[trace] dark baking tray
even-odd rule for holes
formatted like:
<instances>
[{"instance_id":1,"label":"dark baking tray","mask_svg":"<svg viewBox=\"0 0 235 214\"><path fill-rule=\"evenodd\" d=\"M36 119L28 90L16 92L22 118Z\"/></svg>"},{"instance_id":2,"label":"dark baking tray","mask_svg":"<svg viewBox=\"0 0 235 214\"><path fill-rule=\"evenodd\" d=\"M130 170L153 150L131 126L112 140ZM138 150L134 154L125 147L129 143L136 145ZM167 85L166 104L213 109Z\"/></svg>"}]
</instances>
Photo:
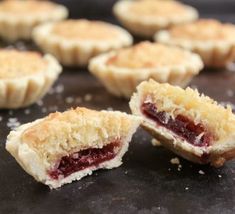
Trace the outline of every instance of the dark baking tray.
<instances>
[{"instance_id":1,"label":"dark baking tray","mask_svg":"<svg viewBox=\"0 0 235 214\"><path fill-rule=\"evenodd\" d=\"M177 156L162 147L153 147L150 142L152 138L140 128L134 136L128 152L125 156L123 165L117 169L109 170L100 170L78 182L74 182L59 189L51 191L45 186L34 181L34 179L23 171L12 157L5 150L6 137L10 130L7 124L10 118L17 118L22 124L36 119L56 110L62 111L75 106L84 106L95 109L104 109L111 108L129 112L128 101L111 96L97 80L88 73L86 69L66 68L53 88L57 88L44 98L42 106L35 104L28 108L13 111L1 110L0 115L3 119L0 124L0 214L31 213L56 213L86 213L137 213L141 214L158 213L203 213L220 214L235 213L235 192L234 188L235 182L235 161L230 161L223 167L219 169L193 164L180 158L182 169L178 172L178 166L170 164L170 159ZM191 86L223 103L235 104L235 73L227 70L204 70L192 81ZM69 1L60 1L70 8L72 17L83 17L107 20L117 22L111 16L111 7L114 1L108 0L93 1L89 0L71 0ZM199 9L204 17L214 17L226 21L235 21L235 17L233 13L235 9L235 1L228 1L200 0L196 1L186 1ZM93 95L91 100L85 99L87 94ZM64 91L58 94L58 90L64 85ZM20 48L25 47L19 42L16 46ZM26 47L33 48L28 43Z\"/></svg>"}]
</instances>

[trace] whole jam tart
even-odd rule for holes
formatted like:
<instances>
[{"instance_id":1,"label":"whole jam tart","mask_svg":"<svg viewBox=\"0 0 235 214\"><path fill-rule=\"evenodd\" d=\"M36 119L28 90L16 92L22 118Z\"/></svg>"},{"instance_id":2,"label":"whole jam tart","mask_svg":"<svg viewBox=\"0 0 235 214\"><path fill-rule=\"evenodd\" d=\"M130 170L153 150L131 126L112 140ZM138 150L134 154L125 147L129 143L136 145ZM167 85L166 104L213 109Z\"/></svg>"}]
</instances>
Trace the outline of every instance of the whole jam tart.
<instances>
[{"instance_id":1,"label":"whole jam tart","mask_svg":"<svg viewBox=\"0 0 235 214\"><path fill-rule=\"evenodd\" d=\"M210 164L216 167L223 166L224 162L235 157L235 116L232 112L231 107L224 108L223 106L219 105L212 99L204 95L200 95L197 91L190 88L185 89L167 84L160 84L152 80L141 83L138 87L136 92L131 99L130 103L130 107L134 115L142 116L143 120L142 126L147 130L162 143L162 145L168 148L177 154L191 161L202 164Z\"/></svg>"},{"instance_id":2,"label":"whole jam tart","mask_svg":"<svg viewBox=\"0 0 235 214\"><path fill-rule=\"evenodd\" d=\"M187 49L196 53L200 55L205 65L209 67L224 67L231 62L235 61L235 25L227 23L222 23L216 20L210 19L200 19L200 20L190 23L185 24L180 26L174 26L170 29L158 32L155 36L155 40L164 44L178 46Z\"/></svg>"},{"instance_id":3,"label":"whole jam tart","mask_svg":"<svg viewBox=\"0 0 235 214\"><path fill-rule=\"evenodd\" d=\"M166 82L175 85L186 86L194 76L198 74L203 67L203 64L199 56L188 51L186 51L176 47L171 47L160 44L148 42L143 42L128 48L124 48L119 50L110 52L96 57L89 62L89 70L102 82L109 92L117 96L121 96L129 98L135 90L138 84L143 81L151 78L161 83Z\"/></svg>"},{"instance_id":4,"label":"whole jam tart","mask_svg":"<svg viewBox=\"0 0 235 214\"><path fill-rule=\"evenodd\" d=\"M27 106L33 103L42 98L56 80L62 70L62 68L54 57L50 55L43 56L39 53L31 51L20 51L16 50L0 49L0 91L0 108L18 108Z\"/></svg>"},{"instance_id":5,"label":"whole jam tart","mask_svg":"<svg viewBox=\"0 0 235 214\"><path fill-rule=\"evenodd\" d=\"M50 21L58 21L64 19L68 16L68 12L67 8L61 5L47 1L43 1L29 0L25 1L19 0L5 0L0 2L0 35L3 39L8 41L13 42L20 39L25 39L27 40L31 38L32 31L34 27L40 24Z\"/></svg>"},{"instance_id":6,"label":"whole jam tart","mask_svg":"<svg viewBox=\"0 0 235 214\"><path fill-rule=\"evenodd\" d=\"M77 108L61 113L57 112L53 113L46 117L18 127L15 131L11 131L7 138L6 148L23 168L28 173L33 176L36 180L45 184L52 188L57 188L67 183L78 180L87 175L90 175L95 170L103 168L110 169L122 165L122 157L128 149L128 144L141 121L138 117L119 112L101 111L100 112L83 108Z\"/></svg>"},{"instance_id":7,"label":"whole jam tart","mask_svg":"<svg viewBox=\"0 0 235 214\"><path fill-rule=\"evenodd\" d=\"M113 49L117 49L123 47L128 46L132 44L132 36L128 32L121 28L117 26L107 23L100 21L91 21L83 19L77 20L68 20L55 23L51 23L40 26L35 29L34 34L34 40L43 51L49 53L53 54L62 64L69 66L86 66L91 57L95 56L99 54Z\"/></svg>"},{"instance_id":8,"label":"whole jam tart","mask_svg":"<svg viewBox=\"0 0 235 214\"><path fill-rule=\"evenodd\" d=\"M134 1L128 0L122 0L117 2L114 6L113 10L115 15L118 19L128 30L137 35L147 37L151 37L159 30L168 28L172 26L181 24L193 21L198 18L198 12L192 7L181 3L176 1L154 0L138 0Z\"/></svg>"}]
</instances>

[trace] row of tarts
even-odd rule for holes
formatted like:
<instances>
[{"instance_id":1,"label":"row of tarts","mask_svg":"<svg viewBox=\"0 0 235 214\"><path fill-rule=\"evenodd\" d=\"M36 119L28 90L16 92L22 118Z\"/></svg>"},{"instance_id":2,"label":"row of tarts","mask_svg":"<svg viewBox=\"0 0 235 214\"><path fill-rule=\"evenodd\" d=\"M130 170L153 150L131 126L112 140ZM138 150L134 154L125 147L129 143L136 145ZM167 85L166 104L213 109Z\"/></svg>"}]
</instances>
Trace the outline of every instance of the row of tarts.
<instances>
[{"instance_id":1,"label":"row of tarts","mask_svg":"<svg viewBox=\"0 0 235 214\"><path fill-rule=\"evenodd\" d=\"M132 115L115 111L95 111L80 107L62 113L56 112L46 117L21 126L10 132L7 139L6 148L15 158L22 167L37 180L48 185L52 188L56 188L92 173L92 171L101 168L109 169L120 165L122 157L127 150L129 141L140 124L167 147L183 157L194 162L204 164L209 163L214 166L218 167L223 165L225 161L235 157L235 116L229 106L225 108L218 104L207 96L201 95L195 90L188 88L184 89L172 85L186 86L189 82L204 66L217 67L223 67L235 60L235 26L231 24L224 24L215 20L197 20L198 14L195 9L175 1L167 0L154 0L118 1L114 7L114 14L128 30L137 35L147 37L154 37L159 43L143 42L127 48L133 43L132 35L122 28L105 22L84 20L64 20L69 13L65 7L49 2L30 0L26 1L14 0L8 0L0 2L0 35L3 39L13 42L18 39L32 39L47 55L29 51L23 52L15 50L0 50L0 108L17 108L26 106L33 103L44 95L55 81L62 70L61 64L69 66L87 66L92 73L99 78L109 92L117 96L131 97L130 104Z\"/></svg>"}]
</instances>

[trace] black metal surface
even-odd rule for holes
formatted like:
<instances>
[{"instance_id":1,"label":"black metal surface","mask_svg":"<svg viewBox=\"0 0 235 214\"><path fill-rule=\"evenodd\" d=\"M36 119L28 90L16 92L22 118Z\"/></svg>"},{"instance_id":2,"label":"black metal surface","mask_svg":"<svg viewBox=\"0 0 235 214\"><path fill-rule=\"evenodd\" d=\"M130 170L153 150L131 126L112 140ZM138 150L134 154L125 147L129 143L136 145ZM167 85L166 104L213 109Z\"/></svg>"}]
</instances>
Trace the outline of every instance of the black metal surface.
<instances>
[{"instance_id":1,"label":"black metal surface","mask_svg":"<svg viewBox=\"0 0 235 214\"><path fill-rule=\"evenodd\" d=\"M64 86L64 91L60 93L53 91L44 98L42 106L35 104L29 108L13 111L0 111L0 115L3 119L0 124L0 213L23 213L27 214L32 213L69 213L103 213L137 213L141 214L158 213L194 213L229 214L235 213L235 192L233 188L235 183L235 161L228 162L224 167L217 169L206 166L195 165L180 158L182 169L178 172L178 166L170 164L170 159L177 156L162 147L153 147L150 142L152 138L140 128L133 138L128 152L125 156L123 166L113 170L100 170L78 182L74 182L59 189L51 191L45 186L37 182L23 171L15 161L5 150L5 141L10 128L6 127L10 118L17 118L22 123L28 122L43 116L56 109L62 111L70 107L78 105L96 109L106 109L111 107L118 110L128 111L128 101L110 96L98 81L84 70L74 69L65 69L54 88ZM235 73L221 70L215 71L205 70L192 81L191 85L199 90L221 102L229 102L235 104L235 97L232 93L235 89ZM110 19L110 10L113 0L97 1L85 0L81 1L63 1L73 9L73 16L77 12L78 16ZM211 0L206 3L211 6L211 10L216 17L233 17L233 14L220 13L213 6L213 2L220 2ZM191 1L200 8L204 1ZM85 101L85 95L91 94L93 99ZM234 0L226 3L234 6ZM223 11L227 8L231 11L227 4Z\"/></svg>"}]
</instances>

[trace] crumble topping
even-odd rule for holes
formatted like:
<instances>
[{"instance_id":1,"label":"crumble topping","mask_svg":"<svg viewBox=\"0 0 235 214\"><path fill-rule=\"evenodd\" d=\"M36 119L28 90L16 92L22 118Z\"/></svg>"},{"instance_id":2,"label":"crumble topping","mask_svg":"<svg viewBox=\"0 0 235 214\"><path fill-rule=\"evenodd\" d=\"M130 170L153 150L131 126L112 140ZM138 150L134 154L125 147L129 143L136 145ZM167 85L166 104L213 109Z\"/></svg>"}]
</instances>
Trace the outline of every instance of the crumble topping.
<instances>
[{"instance_id":1,"label":"crumble topping","mask_svg":"<svg viewBox=\"0 0 235 214\"><path fill-rule=\"evenodd\" d=\"M172 37L176 38L180 38L194 40L224 40L222 39L229 40L234 40L235 30L235 25L231 24L224 24L216 20L210 19L202 19L195 22L182 25L178 26L173 26L169 31Z\"/></svg>"},{"instance_id":2,"label":"crumble topping","mask_svg":"<svg viewBox=\"0 0 235 214\"><path fill-rule=\"evenodd\" d=\"M52 30L52 33L60 36L66 38L70 39L95 40L112 40L116 37L117 38L119 34L118 30L110 24L105 23L100 21L77 20L67 20L55 24Z\"/></svg>"},{"instance_id":3,"label":"crumble topping","mask_svg":"<svg viewBox=\"0 0 235 214\"><path fill-rule=\"evenodd\" d=\"M47 64L39 53L26 51L22 52L14 50L1 50L0 53L0 68L1 66L0 73L0 79L13 78L17 78L28 75L36 73L43 71L46 67Z\"/></svg>"},{"instance_id":4,"label":"crumble topping","mask_svg":"<svg viewBox=\"0 0 235 214\"><path fill-rule=\"evenodd\" d=\"M174 17L179 14L185 13L187 12L187 8L182 4L174 1L165 1L147 0L144 0L140 1L134 1L130 6L130 12L135 14L140 15L156 17Z\"/></svg>"},{"instance_id":5,"label":"crumble topping","mask_svg":"<svg viewBox=\"0 0 235 214\"><path fill-rule=\"evenodd\" d=\"M52 3L48 1L41 1L29 0L25 1L17 0L5 0L0 3L0 12L9 13L16 15L32 15L36 13L37 14L45 14L51 12L55 7L56 6Z\"/></svg>"},{"instance_id":6,"label":"crumble topping","mask_svg":"<svg viewBox=\"0 0 235 214\"><path fill-rule=\"evenodd\" d=\"M117 67L138 68L154 68L164 66L168 66L179 65L188 61L189 57L191 57L190 53L187 52L175 47L169 47L161 44L146 42L142 42L132 47L128 48L127 48L117 51L117 53L107 61L107 65L112 65Z\"/></svg>"}]
</instances>

